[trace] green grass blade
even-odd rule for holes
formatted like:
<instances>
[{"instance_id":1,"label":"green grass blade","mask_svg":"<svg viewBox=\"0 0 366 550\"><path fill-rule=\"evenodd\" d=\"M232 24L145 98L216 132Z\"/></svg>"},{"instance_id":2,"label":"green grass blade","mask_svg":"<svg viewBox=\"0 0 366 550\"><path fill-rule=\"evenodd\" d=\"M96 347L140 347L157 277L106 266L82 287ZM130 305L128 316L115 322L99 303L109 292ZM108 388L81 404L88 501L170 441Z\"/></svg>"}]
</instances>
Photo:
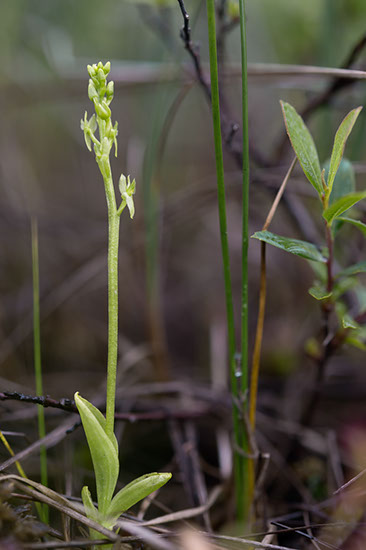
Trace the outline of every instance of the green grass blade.
<instances>
[{"instance_id":1,"label":"green grass blade","mask_svg":"<svg viewBox=\"0 0 366 550\"><path fill-rule=\"evenodd\" d=\"M43 387L41 357L40 319L39 274L39 258L38 235L38 227L36 219L32 217L31 224L32 260L33 290L33 326L34 348L34 366L35 372L36 394L42 397L43 393ZM40 446L40 465L41 481L42 485L48 487L47 452L45 446ZM40 439L45 437L46 433L44 409L41 405L37 405L38 425L38 434ZM41 520L48 525L49 514L48 507L44 504L41 508Z\"/></svg>"},{"instance_id":2,"label":"green grass blade","mask_svg":"<svg viewBox=\"0 0 366 550\"><path fill-rule=\"evenodd\" d=\"M358 107L350 112L344 119L340 125L336 133L333 147L331 156L329 172L327 184L328 188L328 195L331 193L336 175L343 155L346 142L359 115L363 107Z\"/></svg>"},{"instance_id":3,"label":"green grass blade","mask_svg":"<svg viewBox=\"0 0 366 550\"><path fill-rule=\"evenodd\" d=\"M224 276L227 322L230 374L234 406L233 411L234 434L235 444L239 450L242 443L242 439L240 427L241 419L241 412L238 407L239 395L237 380L235 376L236 367L235 354L235 337L234 316L230 268L229 249L227 233L226 206L224 179L224 172L220 115L217 56L216 38L215 5L214 0L207 0L207 10L210 64L212 110L214 137L218 202L220 233ZM238 452L234 452L234 466L235 482L237 487L239 500L243 498L243 470L240 465L240 460L244 459ZM243 509L243 504L238 504L238 511Z\"/></svg>"},{"instance_id":4,"label":"green grass blade","mask_svg":"<svg viewBox=\"0 0 366 550\"><path fill-rule=\"evenodd\" d=\"M241 46L242 88L242 125L243 131L242 154L243 158L242 175L242 285L241 310L241 392L243 396L248 394L249 369L248 364L248 318L249 314L248 305L248 255L249 233L248 227L249 219L249 138L248 115L248 92L247 59L246 15L245 0L239 0L239 10ZM237 468L240 484L236 488L237 518L249 522L252 494L254 487L254 464L250 464L248 459L236 453ZM243 422L238 422L239 447L246 453L250 452L246 428ZM237 380L233 380L232 385L237 383Z\"/></svg>"},{"instance_id":5,"label":"green grass blade","mask_svg":"<svg viewBox=\"0 0 366 550\"><path fill-rule=\"evenodd\" d=\"M305 175L320 196L323 192L320 165L317 151L312 137L302 118L291 105L285 102L281 101L281 105L288 135L290 139L293 148Z\"/></svg>"}]
</instances>

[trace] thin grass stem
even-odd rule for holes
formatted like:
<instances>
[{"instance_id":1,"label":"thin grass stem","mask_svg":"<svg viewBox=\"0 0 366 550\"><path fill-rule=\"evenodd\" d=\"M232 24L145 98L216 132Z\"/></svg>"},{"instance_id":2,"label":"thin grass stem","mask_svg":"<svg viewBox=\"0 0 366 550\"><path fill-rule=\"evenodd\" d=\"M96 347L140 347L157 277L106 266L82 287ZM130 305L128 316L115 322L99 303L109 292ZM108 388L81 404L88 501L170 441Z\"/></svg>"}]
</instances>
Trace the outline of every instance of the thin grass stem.
<instances>
[{"instance_id":1,"label":"thin grass stem","mask_svg":"<svg viewBox=\"0 0 366 550\"><path fill-rule=\"evenodd\" d=\"M229 357L231 388L233 399L234 450L234 471L237 501L237 513L241 515L243 508L243 471L242 464L243 458L240 452L242 445L241 425L243 424L242 414L236 369L235 352L235 337L234 316L230 267L229 249L227 231L226 208L223 155L220 116L220 111L217 56L215 10L214 0L207 0L207 11L211 83L212 114L213 122L217 186L220 233L224 276L227 322Z\"/></svg>"},{"instance_id":2,"label":"thin grass stem","mask_svg":"<svg viewBox=\"0 0 366 550\"><path fill-rule=\"evenodd\" d=\"M40 319L39 276L39 258L38 235L38 227L36 218L32 218L31 221L32 260L33 288L33 325L34 347L34 362L36 391L37 395L43 395L43 387L41 357ZM40 446L40 467L41 481L42 485L48 487L47 451L45 446ZM37 406L38 424L38 434L40 439L44 438L46 434L45 419L44 408L40 405ZM48 507L45 505L41 507L41 519L44 523L48 523L49 516L48 511Z\"/></svg>"},{"instance_id":3,"label":"thin grass stem","mask_svg":"<svg viewBox=\"0 0 366 550\"><path fill-rule=\"evenodd\" d=\"M242 89L242 130L243 134L242 143L242 156L243 160L242 173L242 285L241 308L241 394L243 397L248 395L248 381L249 377L248 366L248 255L249 230L248 228L249 214L249 139L248 116L248 86L247 63L247 47L245 11L245 0L239 0L239 9L241 45ZM249 521L253 480L250 480L249 465L252 459L242 457L241 461L242 477L243 486L239 490L243 492L241 497L237 499L238 509L238 518L247 521ZM245 426L242 422L240 426L240 431L241 447L245 453L249 453L248 435L246 433ZM246 414L248 407L248 398L243 401L245 409L243 413Z\"/></svg>"}]
</instances>

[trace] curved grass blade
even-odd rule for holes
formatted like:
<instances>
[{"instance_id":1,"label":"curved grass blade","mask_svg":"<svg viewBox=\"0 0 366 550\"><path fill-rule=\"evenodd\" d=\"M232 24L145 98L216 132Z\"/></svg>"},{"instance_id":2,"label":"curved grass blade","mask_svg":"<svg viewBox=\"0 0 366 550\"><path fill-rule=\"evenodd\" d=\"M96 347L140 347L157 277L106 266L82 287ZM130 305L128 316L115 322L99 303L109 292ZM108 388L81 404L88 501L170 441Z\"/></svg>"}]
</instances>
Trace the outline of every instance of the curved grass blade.
<instances>
[{"instance_id":1,"label":"curved grass blade","mask_svg":"<svg viewBox=\"0 0 366 550\"><path fill-rule=\"evenodd\" d=\"M351 111L344 119L337 130L335 137L331 157L327 185L328 189L327 192L329 197L332 190L334 181L343 155L346 142L362 108L361 106Z\"/></svg>"},{"instance_id":2,"label":"curved grass blade","mask_svg":"<svg viewBox=\"0 0 366 550\"><path fill-rule=\"evenodd\" d=\"M323 192L320 163L314 141L309 131L302 118L290 104L280 101L287 131L289 137L294 150L305 175L320 196Z\"/></svg>"},{"instance_id":3,"label":"curved grass blade","mask_svg":"<svg viewBox=\"0 0 366 550\"><path fill-rule=\"evenodd\" d=\"M351 193L342 197L336 201L323 212L323 217L327 222L330 227L333 221L350 208L355 204L360 201L366 198L366 191L362 191L364 192Z\"/></svg>"},{"instance_id":4,"label":"curved grass blade","mask_svg":"<svg viewBox=\"0 0 366 550\"><path fill-rule=\"evenodd\" d=\"M314 261L325 263L327 260L314 244L304 241L280 236L268 231L260 231L255 233L252 237L265 242L292 254Z\"/></svg>"}]
</instances>

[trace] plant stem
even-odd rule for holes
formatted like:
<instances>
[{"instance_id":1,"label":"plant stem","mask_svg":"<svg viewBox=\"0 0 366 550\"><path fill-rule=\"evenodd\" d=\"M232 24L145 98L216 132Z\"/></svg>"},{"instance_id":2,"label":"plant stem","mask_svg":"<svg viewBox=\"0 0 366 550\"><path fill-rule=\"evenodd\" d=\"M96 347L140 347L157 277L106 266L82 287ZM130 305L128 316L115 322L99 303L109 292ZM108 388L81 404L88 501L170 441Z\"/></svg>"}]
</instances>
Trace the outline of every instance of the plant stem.
<instances>
[{"instance_id":1,"label":"plant stem","mask_svg":"<svg viewBox=\"0 0 366 550\"><path fill-rule=\"evenodd\" d=\"M111 173L109 177L104 180L108 211L108 345L107 378L106 413L106 432L109 437L113 437L114 431L115 399L117 368L118 346L118 258L119 238L120 216L118 215L114 188Z\"/></svg>"},{"instance_id":2,"label":"plant stem","mask_svg":"<svg viewBox=\"0 0 366 550\"><path fill-rule=\"evenodd\" d=\"M245 0L239 0L240 20L241 52L242 80L242 126L243 130L242 149L243 162L242 171L242 288L241 311L241 392L242 396L247 396L248 392L248 292L248 241L249 237L248 233L249 203L249 140L248 117L248 90L247 67L247 48L245 10ZM250 475L249 461L253 460L242 457L240 458L244 486L237 489L237 494L238 518L247 521L249 520L249 516L252 497L252 487L254 483L253 475ZM246 433L244 422L240 424L241 436L241 447L247 454L249 451L248 436ZM245 414L248 409L248 399L245 399ZM240 491L243 496L238 496Z\"/></svg>"},{"instance_id":3,"label":"plant stem","mask_svg":"<svg viewBox=\"0 0 366 550\"><path fill-rule=\"evenodd\" d=\"M328 250L327 269L327 291L331 293L333 286L332 263L333 265L333 240L331 228L326 222L326 238Z\"/></svg>"},{"instance_id":4,"label":"plant stem","mask_svg":"<svg viewBox=\"0 0 366 550\"><path fill-rule=\"evenodd\" d=\"M233 400L234 449L234 467L237 496L237 510L238 516L243 509L243 471L241 467L242 457L239 453L242 445L242 439L240 426L243 422L240 399L236 374L234 317L228 240L227 233L226 206L224 180L224 173L220 113L217 58L215 12L214 0L207 0L207 10L209 45L210 65L212 110L214 137L218 201L220 231L224 276L227 322L230 374Z\"/></svg>"},{"instance_id":5,"label":"plant stem","mask_svg":"<svg viewBox=\"0 0 366 550\"><path fill-rule=\"evenodd\" d=\"M34 346L34 362L36 389L37 395L43 395L43 388L41 358L40 320L39 291L39 264L38 241L38 228L36 219L32 217L31 222L32 260L33 288L33 324ZM46 487L48 486L47 453L45 446L40 446L40 463L41 483ZM37 406L38 424L38 433L41 440L46 434L44 408L40 405ZM41 507L41 519L44 523L48 523L48 507L45 505Z\"/></svg>"}]
</instances>

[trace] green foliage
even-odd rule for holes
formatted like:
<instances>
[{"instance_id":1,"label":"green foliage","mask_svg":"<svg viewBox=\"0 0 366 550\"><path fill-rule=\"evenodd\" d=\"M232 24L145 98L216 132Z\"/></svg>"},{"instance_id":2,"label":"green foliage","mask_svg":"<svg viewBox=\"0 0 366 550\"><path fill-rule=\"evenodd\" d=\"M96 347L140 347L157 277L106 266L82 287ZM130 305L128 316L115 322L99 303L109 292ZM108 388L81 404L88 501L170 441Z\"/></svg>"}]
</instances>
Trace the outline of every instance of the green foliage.
<instances>
[{"instance_id":1,"label":"green foliage","mask_svg":"<svg viewBox=\"0 0 366 550\"><path fill-rule=\"evenodd\" d=\"M343 156L345 145L348 138L357 119L362 107L359 107L351 111L342 122L336 133L331 157L327 185L328 198L332 192L334 181Z\"/></svg>"},{"instance_id":2,"label":"green foliage","mask_svg":"<svg viewBox=\"0 0 366 550\"><path fill-rule=\"evenodd\" d=\"M323 188L320 164L318 154L312 137L303 120L293 107L288 103L281 101L281 105L288 135L299 162L303 170L306 177L313 186L319 195L321 195Z\"/></svg>"},{"instance_id":3,"label":"green foliage","mask_svg":"<svg viewBox=\"0 0 366 550\"><path fill-rule=\"evenodd\" d=\"M326 258L321 254L317 247L313 244L305 241L283 237L268 231L260 231L255 233L252 237L258 239L292 254L317 262L326 262Z\"/></svg>"},{"instance_id":4,"label":"green foliage","mask_svg":"<svg viewBox=\"0 0 366 550\"><path fill-rule=\"evenodd\" d=\"M356 189L354 169L352 163L347 159L343 158L340 163L339 167L334 180L332 190L329 197L329 205L330 205L343 196L348 195L346 194L354 193ZM329 177L330 159L324 164L324 175L326 182Z\"/></svg>"},{"instance_id":5,"label":"green foliage","mask_svg":"<svg viewBox=\"0 0 366 550\"><path fill-rule=\"evenodd\" d=\"M341 216L343 217L339 217L338 220L344 222L351 224L360 230L366 238L366 224L358 220L351 218Z\"/></svg>"},{"instance_id":6,"label":"green foliage","mask_svg":"<svg viewBox=\"0 0 366 550\"><path fill-rule=\"evenodd\" d=\"M325 222L325 236L326 246L322 254L314 244L276 235L267 231L256 232L253 237L291 253L310 260L316 275L316 280L308 293L323 304L325 313L332 308L336 309L343 340L362 349L365 347L366 329L357 322L354 315L350 315L341 299L342 295L359 285L355 276L366 271L366 262L362 262L346 267L334 275L334 239L338 234L337 229L344 223L352 224L366 236L366 225L358 220L342 215L360 201L366 198L366 191L356 192L353 170L350 163L342 159L346 143L362 108L358 107L350 112L341 123L336 133L330 159L321 172L318 154L312 137L303 120L290 104L280 101L288 136L305 176L317 192L322 204L322 217Z\"/></svg>"},{"instance_id":7,"label":"green foliage","mask_svg":"<svg viewBox=\"0 0 366 550\"><path fill-rule=\"evenodd\" d=\"M334 203L323 211L323 217L326 221L328 225L332 225L333 221L358 202L366 198L366 192L361 192L357 193L353 193L344 196L335 201Z\"/></svg>"}]
</instances>

